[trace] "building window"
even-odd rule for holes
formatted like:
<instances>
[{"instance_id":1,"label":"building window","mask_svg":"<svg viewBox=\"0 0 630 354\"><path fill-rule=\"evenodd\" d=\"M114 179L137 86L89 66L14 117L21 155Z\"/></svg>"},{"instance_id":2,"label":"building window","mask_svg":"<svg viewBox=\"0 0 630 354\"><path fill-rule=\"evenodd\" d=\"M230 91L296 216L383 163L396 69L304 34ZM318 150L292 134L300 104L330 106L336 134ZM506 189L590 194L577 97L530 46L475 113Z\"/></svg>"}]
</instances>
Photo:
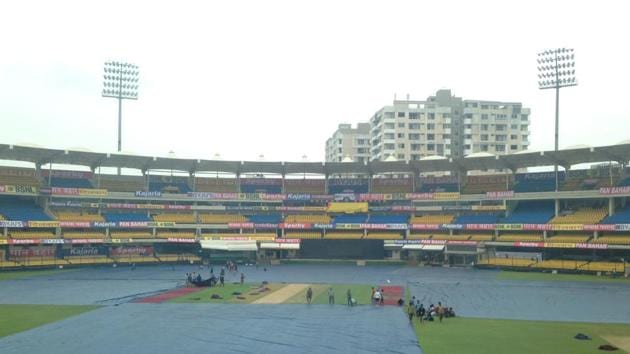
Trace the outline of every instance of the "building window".
<instances>
[{"instance_id":1,"label":"building window","mask_svg":"<svg viewBox=\"0 0 630 354\"><path fill-rule=\"evenodd\" d=\"M511 124L510 128L514 130L518 130L518 124Z\"/></svg>"},{"instance_id":2,"label":"building window","mask_svg":"<svg viewBox=\"0 0 630 354\"><path fill-rule=\"evenodd\" d=\"M495 140L498 141L505 141L507 140L507 136L505 135L496 135Z\"/></svg>"},{"instance_id":3,"label":"building window","mask_svg":"<svg viewBox=\"0 0 630 354\"><path fill-rule=\"evenodd\" d=\"M480 126L482 131L488 131L488 126L487 124L483 124Z\"/></svg>"},{"instance_id":4,"label":"building window","mask_svg":"<svg viewBox=\"0 0 630 354\"><path fill-rule=\"evenodd\" d=\"M393 123L385 123L385 129L393 129L395 128L395 124Z\"/></svg>"},{"instance_id":5,"label":"building window","mask_svg":"<svg viewBox=\"0 0 630 354\"><path fill-rule=\"evenodd\" d=\"M398 123L398 128L405 128L405 123Z\"/></svg>"},{"instance_id":6,"label":"building window","mask_svg":"<svg viewBox=\"0 0 630 354\"><path fill-rule=\"evenodd\" d=\"M404 139L405 135L404 133L399 133L398 132L397 137L400 138Z\"/></svg>"},{"instance_id":7,"label":"building window","mask_svg":"<svg viewBox=\"0 0 630 354\"><path fill-rule=\"evenodd\" d=\"M449 134L443 134L443 139L450 139L451 137L451 135Z\"/></svg>"},{"instance_id":8,"label":"building window","mask_svg":"<svg viewBox=\"0 0 630 354\"><path fill-rule=\"evenodd\" d=\"M428 119L432 120L435 119L435 113L431 113L433 112L429 113L428 114Z\"/></svg>"},{"instance_id":9,"label":"building window","mask_svg":"<svg viewBox=\"0 0 630 354\"><path fill-rule=\"evenodd\" d=\"M522 141L528 141L528 136L526 135L522 135Z\"/></svg>"},{"instance_id":10,"label":"building window","mask_svg":"<svg viewBox=\"0 0 630 354\"><path fill-rule=\"evenodd\" d=\"M516 135L512 134L511 136L510 134L510 139L513 140L514 140L518 139L518 135Z\"/></svg>"},{"instance_id":11,"label":"building window","mask_svg":"<svg viewBox=\"0 0 630 354\"><path fill-rule=\"evenodd\" d=\"M385 118L394 118L394 112L385 112Z\"/></svg>"},{"instance_id":12,"label":"building window","mask_svg":"<svg viewBox=\"0 0 630 354\"><path fill-rule=\"evenodd\" d=\"M435 140L435 134L427 134L427 140Z\"/></svg>"},{"instance_id":13,"label":"building window","mask_svg":"<svg viewBox=\"0 0 630 354\"><path fill-rule=\"evenodd\" d=\"M405 144L403 143L399 143L398 146L398 148L403 149L405 148Z\"/></svg>"},{"instance_id":14,"label":"building window","mask_svg":"<svg viewBox=\"0 0 630 354\"><path fill-rule=\"evenodd\" d=\"M384 144L384 149L389 150L394 150L395 148L395 144L387 143L389 144Z\"/></svg>"},{"instance_id":15,"label":"building window","mask_svg":"<svg viewBox=\"0 0 630 354\"><path fill-rule=\"evenodd\" d=\"M480 145L480 150L483 152L487 152L488 150L488 145L484 144Z\"/></svg>"},{"instance_id":16,"label":"building window","mask_svg":"<svg viewBox=\"0 0 630 354\"><path fill-rule=\"evenodd\" d=\"M528 115L526 114L522 114L521 117L521 121L527 121L528 119Z\"/></svg>"},{"instance_id":17,"label":"building window","mask_svg":"<svg viewBox=\"0 0 630 354\"><path fill-rule=\"evenodd\" d=\"M397 159L400 160L405 160L405 155L403 154L398 154L398 155Z\"/></svg>"},{"instance_id":18,"label":"building window","mask_svg":"<svg viewBox=\"0 0 630 354\"><path fill-rule=\"evenodd\" d=\"M405 112L398 112L397 114L398 118L404 118L405 116Z\"/></svg>"},{"instance_id":19,"label":"building window","mask_svg":"<svg viewBox=\"0 0 630 354\"><path fill-rule=\"evenodd\" d=\"M471 149L471 145L470 144L466 144L465 146L464 144L464 149L468 149L467 150Z\"/></svg>"},{"instance_id":20,"label":"building window","mask_svg":"<svg viewBox=\"0 0 630 354\"><path fill-rule=\"evenodd\" d=\"M506 125L504 124L497 124L496 127L496 131L505 131L506 129Z\"/></svg>"},{"instance_id":21,"label":"building window","mask_svg":"<svg viewBox=\"0 0 630 354\"><path fill-rule=\"evenodd\" d=\"M430 151L434 151L435 149L435 144L427 144L427 150Z\"/></svg>"},{"instance_id":22,"label":"building window","mask_svg":"<svg viewBox=\"0 0 630 354\"><path fill-rule=\"evenodd\" d=\"M409 124L408 128L411 129L420 129L420 123L409 123Z\"/></svg>"},{"instance_id":23,"label":"building window","mask_svg":"<svg viewBox=\"0 0 630 354\"><path fill-rule=\"evenodd\" d=\"M408 136L409 140L419 140L420 138L420 134L416 133L409 133Z\"/></svg>"},{"instance_id":24,"label":"building window","mask_svg":"<svg viewBox=\"0 0 630 354\"><path fill-rule=\"evenodd\" d=\"M443 129L450 129L451 127L451 125L449 124L443 124Z\"/></svg>"},{"instance_id":25,"label":"building window","mask_svg":"<svg viewBox=\"0 0 630 354\"><path fill-rule=\"evenodd\" d=\"M480 140L483 141L488 141L488 136L487 134L483 134L481 135L480 136Z\"/></svg>"},{"instance_id":26,"label":"building window","mask_svg":"<svg viewBox=\"0 0 630 354\"><path fill-rule=\"evenodd\" d=\"M412 154L411 157L412 160L420 160L421 156L422 155L416 154Z\"/></svg>"},{"instance_id":27,"label":"building window","mask_svg":"<svg viewBox=\"0 0 630 354\"><path fill-rule=\"evenodd\" d=\"M527 131L528 127L527 125L521 125L521 126L520 130L523 131Z\"/></svg>"},{"instance_id":28,"label":"building window","mask_svg":"<svg viewBox=\"0 0 630 354\"><path fill-rule=\"evenodd\" d=\"M409 112L409 116L408 119L412 120L419 119L419 113L417 112Z\"/></svg>"},{"instance_id":29,"label":"building window","mask_svg":"<svg viewBox=\"0 0 630 354\"><path fill-rule=\"evenodd\" d=\"M414 151L420 151L421 147L421 144L411 144L411 150Z\"/></svg>"},{"instance_id":30,"label":"building window","mask_svg":"<svg viewBox=\"0 0 630 354\"><path fill-rule=\"evenodd\" d=\"M518 149L518 145L511 145L510 148L512 150L517 150Z\"/></svg>"},{"instance_id":31,"label":"building window","mask_svg":"<svg viewBox=\"0 0 630 354\"><path fill-rule=\"evenodd\" d=\"M435 124L433 123L428 123L427 126L427 130L434 130L435 128Z\"/></svg>"},{"instance_id":32,"label":"building window","mask_svg":"<svg viewBox=\"0 0 630 354\"><path fill-rule=\"evenodd\" d=\"M472 135L468 134L464 136L466 140L467 139L472 139Z\"/></svg>"},{"instance_id":33,"label":"building window","mask_svg":"<svg viewBox=\"0 0 630 354\"><path fill-rule=\"evenodd\" d=\"M389 139L391 140L395 139L395 137L394 133L385 133L384 136L385 139Z\"/></svg>"},{"instance_id":34,"label":"building window","mask_svg":"<svg viewBox=\"0 0 630 354\"><path fill-rule=\"evenodd\" d=\"M505 152L505 145L501 144L497 144L495 148L496 151L499 152Z\"/></svg>"},{"instance_id":35,"label":"building window","mask_svg":"<svg viewBox=\"0 0 630 354\"><path fill-rule=\"evenodd\" d=\"M481 110L482 109L486 110L489 109L489 105L485 104L482 104L481 106Z\"/></svg>"}]
</instances>

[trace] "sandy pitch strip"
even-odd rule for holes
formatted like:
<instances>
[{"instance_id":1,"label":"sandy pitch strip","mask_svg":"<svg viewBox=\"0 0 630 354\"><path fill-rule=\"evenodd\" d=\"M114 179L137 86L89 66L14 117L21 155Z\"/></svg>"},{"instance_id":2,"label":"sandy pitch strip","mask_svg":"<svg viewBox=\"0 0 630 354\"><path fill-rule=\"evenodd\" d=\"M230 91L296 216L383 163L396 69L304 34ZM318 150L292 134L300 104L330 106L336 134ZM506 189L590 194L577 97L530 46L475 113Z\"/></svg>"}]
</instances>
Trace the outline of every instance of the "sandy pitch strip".
<instances>
[{"instance_id":1,"label":"sandy pitch strip","mask_svg":"<svg viewBox=\"0 0 630 354\"><path fill-rule=\"evenodd\" d=\"M602 338L611 344L629 353L630 353L630 337L614 336L601 336Z\"/></svg>"},{"instance_id":2,"label":"sandy pitch strip","mask_svg":"<svg viewBox=\"0 0 630 354\"><path fill-rule=\"evenodd\" d=\"M305 291L309 284L289 284L278 290L251 303L256 304L278 304L283 303L292 297L301 292Z\"/></svg>"}]
</instances>

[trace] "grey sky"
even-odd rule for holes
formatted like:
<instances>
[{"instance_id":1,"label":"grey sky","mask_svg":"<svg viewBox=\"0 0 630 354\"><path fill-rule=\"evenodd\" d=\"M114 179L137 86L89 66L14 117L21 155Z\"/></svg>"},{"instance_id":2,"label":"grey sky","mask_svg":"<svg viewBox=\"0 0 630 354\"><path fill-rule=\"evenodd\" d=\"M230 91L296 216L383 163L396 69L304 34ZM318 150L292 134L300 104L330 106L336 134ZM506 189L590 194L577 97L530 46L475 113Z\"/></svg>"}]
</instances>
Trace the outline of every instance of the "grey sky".
<instances>
[{"instance_id":1,"label":"grey sky","mask_svg":"<svg viewBox=\"0 0 630 354\"><path fill-rule=\"evenodd\" d=\"M104 61L121 58L141 66L140 100L123 103L123 150L146 154L165 155L172 149L180 157L211 158L217 152L227 159L251 160L264 153L267 160L299 160L303 154L313 161L324 160L324 143L339 123L367 121L378 108L391 103L394 93L421 100L441 88L450 88L458 96L473 99L520 101L532 109L531 149L553 149L553 92L537 90L536 53L544 49L563 46L576 48L578 86L561 90L561 147L578 144L609 145L630 138L626 127L630 114L626 86L630 80L628 1L573 2L569 1L432 1L343 2L339 1L279 1L155 2L110 1L97 3L60 1L50 2L17 1L4 3L0 12L0 30L3 35L0 66L0 143L29 142L48 147L82 147L97 151L116 151L117 101L100 97Z\"/></svg>"}]
</instances>

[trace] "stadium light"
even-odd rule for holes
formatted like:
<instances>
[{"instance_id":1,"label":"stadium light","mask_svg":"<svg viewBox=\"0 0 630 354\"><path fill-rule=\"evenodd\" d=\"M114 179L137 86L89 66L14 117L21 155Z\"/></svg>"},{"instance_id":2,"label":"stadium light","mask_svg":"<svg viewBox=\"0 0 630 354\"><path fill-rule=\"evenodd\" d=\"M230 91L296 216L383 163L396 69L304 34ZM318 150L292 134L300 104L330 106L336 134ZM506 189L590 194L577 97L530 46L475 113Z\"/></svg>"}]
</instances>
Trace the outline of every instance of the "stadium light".
<instances>
[{"instance_id":1,"label":"stadium light","mask_svg":"<svg viewBox=\"0 0 630 354\"><path fill-rule=\"evenodd\" d=\"M570 48L557 48L538 53L538 59L537 57L538 67L539 89L555 89L556 93L555 118L555 147L554 151L557 152L559 143L559 94L560 88L572 86L576 86L577 84L575 73L575 61L574 50ZM558 165L554 164L555 180L555 191L559 191L558 169Z\"/></svg>"},{"instance_id":2,"label":"stadium light","mask_svg":"<svg viewBox=\"0 0 630 354\"><path fill-rule=\"evenodd\" d=\"M121 138L122 108L122 100L126 99L137 100L138 96L139 69L137 65L123 62L113 61L109 61L104 64L103 86L102 97L113 98L118 99L118 152L121 152ZM117 172L120 174L120 167Z\"/></svg>"}]
</instances>

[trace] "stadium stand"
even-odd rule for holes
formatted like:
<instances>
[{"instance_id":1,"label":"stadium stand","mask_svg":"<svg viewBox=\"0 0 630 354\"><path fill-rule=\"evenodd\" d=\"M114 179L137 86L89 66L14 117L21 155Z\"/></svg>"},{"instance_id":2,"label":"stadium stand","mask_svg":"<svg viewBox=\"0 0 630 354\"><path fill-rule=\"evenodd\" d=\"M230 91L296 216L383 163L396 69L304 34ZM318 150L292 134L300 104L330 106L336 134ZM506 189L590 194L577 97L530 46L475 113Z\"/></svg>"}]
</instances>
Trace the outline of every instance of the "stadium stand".
<instances>
[{"instance_id":1,"label":"stadium stand","mask_svg":"<svg viewBox=\"0 0 630 354\"><path fill-rule=\"evenodd\" d=\"M284 238L289 239L321 239L322 236L320 232L298 231L287 231L285 234Z\"/></svg>"},{"instance_id":2,"label":"stadium stand","mask_svg":"<svg viewBox=\"0 0 630 354\"><path fill-rule=\"evenodd\" d=\"M84 212L62 211L55 211L54 213L58 221L76 221L99 222L103 222L104 218L100 215L94 213Z\"/></svg>"},{"instance_id":3,"label":"stadium stand","mask_svg":"<svg viewBox=\"0 0 630 354\"><path fill-rule=\"evenodd\" d=\"M371 193L408 193L413 192L413 178L374 178L371 182Z\"/></svg>"},{"instance_id":4,"label":"stadium stand","mask_svg":"<svg viewBox=\"0 0 630 354\"><path fill-rule=\"evenodd\" d=\"M207 224L217 224L238 223L242 223L249 222L245 216L236 214L199 214L199 219L200 223Z\"/></svg>"},{"instance_id":5,"label":"stadium stand","mask_svg":"<svg viewBox=\"0 0 630 354\"><path fill-rule=\"evenodd\" d=\"M63 234L63 238L66 239L101 239L105 238L105 234L101 232L89 231L64 231Z\"/></svg>"},{"instance_id":6,"label":"stadium stand","mask_svg":"<svg viewBox=\"0 0 630 354\"><path fill-rule=\"evenodd\" d=\"M321 194L325 194L325 179L286 179L284 182L285 193L293 193L300 194L298 193Z\"/></svg>"},{"instance_id":7,"label":"stadium stand","mask_svg":"<svg viewBox=\"0 0 630 354\"><path fill-rule=\"evenodd\" d=\"M151 220L146 213L139 213L121 212L117 213L111 212L101 214L107 222L150 222Z\"/></svg>"},{"instance_id":8,"label":"stadium stand","mask_svg":"<svg viewBox=\"0 0 630 354\"><path fill-rule=\"evenodd\" d=\"M197 222L195 216L191 213L180 214L178 213L163 213L161 214L156 214L152 216L153 220L157 222L171 222L188 224L192 224Z\"/></svg>"},{"instance_id":9,"label":"stadium stand","mask_svg":"<svg viewBox=\"0 0 630 354\"><path fill-rule=\"evenodd\" d=\"M149 191L154 192L158 192L176 194L184 194L190 192L191 190L187 183L181 182L177 183L161 182L150 181L149 184Z\"/></svg>"},{"instance_id":10,"label":"stadium stand","mask_svg":"<svg viewBox=\"0 0 630 354\"><path fill-rule=\"evenodd\" d=\"M104 255L98 255L94 256L68 256L63 259L68 262L68 264L72 265L95 264L110 264L114 262L114 260Z\"/></svg>"},{"instance_id":11,"label":"stadium stand","mask_svg":"<svg viewBox=\"0 0 630 354\"><path fill-rule=\"evenodd\" d=\"M601 209L595 208L582 208L582 209L562 211L559 215L553 218L549 223L554 224L594 224L598 223L607 216L607 210L602 208Z\"/></svg>"},{"instance_id":12,"label":"stadium stand","mask_svg":"<svg viewBox=\"0 0 630 354\"><path fill-rule=\"evenodd\" d=\"M427 214L419 216L412 216L410 222L412 224L447 224L452 223L455 216L451 214L436 215L434 214Z\"/></svg>"},{"instance_id":13,"label":"stadium stand","mask_svg":"<svg viewBox=\"0 0 630 354\"><path fill-rule=\"evenodd\" d=\"M512 242L516 241L525 242L538 242L543 241L543 234L529 233L523 232L525 233L503 233L498 236L497 241L502 242Z\"/></svg>"},{"instance_id":14,"label":"stadium stand","mask_svg":"<svg viewBox=\"0 0 630 354\"><path fill-rule=\"evenodd\" d=\"M153 238L153 237L150 231L111 231L110 235L112 239L131 239L135 238L148 239Z\"/></svg>"},{"instance_id":15,"label":"stadium stand","mask_svg":"<svg viewBox=\"0 0 630 354\"><path fill-rule=\"evenodd\" d=\"M240 181L240 189L241 193L257 193L278 194L282 193L282 179L251 178L242 178Z\"/></svg>"},{"instance_id":16,"label":"stadium stand","mask_svg":"<svg viewBox=\"0 0 630 354\"><path fill-rule=\"evenodd\" d=\"M324 235L324 239L359 239L363 238L363 233L361 232L341 232L331 231L333 232L328 232Z\"/></svg>"},{"instance_id":17,"label":"stadium stand","mask_svg":"<svg viewBox=\"0 0 630 354\"><path fill-rule=\"evenodd\" d=\"M626 245L630 245L630 235L626 234L624 235L607 235L601 236L595 239L591 240L591 243L605 244Z\"/></svg>"},{"instance_id":18,"label":"stadium stand","mask_svg":"<svg viewBox=\"0 0 630 354\"><path fill-rule=\"evenodd\" d=\"M612 215L607 216L604 220L601 221L602 224L619 224L630 223L630 207L624 207L626 208L621 208L615 211L616 212Z\"/></svg>"},{"instance_id":19,"label":"stadium stand","mask_svg":"<svg viewBox=\"0 0 630 354\"><path fill-rule=\"evenodd\" d=\"M89 189L93 188L93 187L89 180L84 178L70 178L54 177L50 177L50 187L69 188L78 188Z\"/></svg>"},{"instance_id":20,"label":"stadium stand","mask_svg":"<svg viewBox=\"0 0 630 354\"><path fill-rule=\"evenodd\" d=\"M30 231L14 230L9 231L9 236L14 239L50 239L57 238L52 231Z\"/></svg>"},{"instance_id":21,"label":"stadium stand","mask_svg":"<svg viewBox=\"0 0 630 354\"><path fill-rule=\"evenodd\" d=\"M462 193L467 194L483 194L487 192L502 191L512 190L513 186L513 182L509 175L483 175L481 176L467 176L466 181L462 189Z\"/></svg>"},{"instance_id":22,"label":"stadium stand","mask_svg":"<svg viewBox=\"0 0 630 354\"><path fill-rule=\"evenodd\" d=\"M534 260L523 258L509 258L491 257L493 258L483 259L478 262L478 264L483 265L499 266L508 267L529 267L536 262Z\"/></svg>"},{"instance_id":23,"label":"stadium stand","mask_svg":"<svg viewBox=\"0 0 630 354\"><path fill-rule=\"evenodd\" d=\"M360 179L338 178L328 179L328 194L335 194L352 193L357 194L364 193L368 193L369 189L369 181L366 179Z\"/></svg>"},{"instance_id":24,"label":"stadium stand","mask_svg":"<svg viewBox=\"0 0 630 354\"><path fill-rule=\"evenodd\" d=\"M302 215L287 215L284 222L287 223L313 223L330 224L331 219L328 215L322 214L304 214Z\"/></svg>"},{"instance_id":25,"label":"stadium stand","mask_svg":"<svg viewBox=\"0 0 630 354\"><path fill-rule=\"evenodd\" d=\"M592 236L585 234L575 234L563 233L550 237L548 237L546 241L548 242L565 243L583 243L587 242L590 238Z\"/></svg>"},{"instance_id":26,"label":"stadium stand","mask_svg":"<svg viewBox=\"0 0 630 354\"><path fill-rule=\"evenodd\" d=\"M367 223L376 224L407 224L409 217L406 215L395 215L370 215L367 220Z\"/></svg>"},{"instance_id":27,"label":"stadium stand","mask_svg":"<svg viewBox=\"0 0 630 354\"><path fill-rule=\"evenodd\" d=\"M197 236L195 236L195 232L189 231L166 232L160 232L162 231L158 232L156 237L161 239L176 238L180 238L193 239Z\"/></svg>"},{"instance_id":28,"label":"stadium stand","mask_svg":"<svg viewBox=\"0 0 630 354\"><path fill-rule=\"evenodd\" d=\"M41 185L40 180L36 176L36 171L33 169L16 168L6 167L0 167L0 185L14 185L27 186L38 187Z\"/></svg>"},{"instance_id":29,"label":"stadium stand","mask_svg":"<svg viewBox=\"0 0 630 354\"><path fill-rule=\"evenodd\" d=\"M8 196L0 197L0 214L4 215L8 220L31 221L49 221L53 219L42 210L39 206L35 204L33 200L21 199L17 197Z\"/></svg>"},{"instance_id":30,"label":"stadium stand","mask_svg":"<svg viewBox=\"0 0 630 354\"><path fill-rule=\"evenodd\" d=\"M469 240L470 236L471 235L459 235L441 234L437 233L433 235L432 239L441 240L445 240L464 241Z\"/></svg>"},{"instance_id":31,"label":"stadium stand","mask_svg":"<svg viewBox=\"0 0 630 354\"><path fill-rule=\"evenodd\" d=\"M200 257L196 255L188 253L178 254L169 254L161 253L156 255L156 258L161 262L185 262L187 263L192 262L197 263L201 261Z\"/></svg>"},{"instance_id":32,"label":"stadium stand","mask_svg":"<svg viewBox=\"0 0 630 354\"><path fill-rule=\"evenodd\" d=\"M453 221L454 224L494 224L498 222L499 217L494 214L480 213L478 214L467 214L456 217Z\"/></svg>"},{"instance_id":33,"label":"stadium stand","mask_svg":"<svg viewBox=\"0 0 630 354\"><path fill-rule=\"evenodd\" d=\"M366 223L368 216L367 214L351 214L347 215L339 215L333 218L333 224L355 224Z\"/></svg>"},{"instance_id":34,"label":"stadium stand","mask_svg":"<svg viewBox=\"0 0 630 354\"><path fill-rule=\"evenodd\" d=\"M514 189L514 191L518 193L541 192L555 191L555 173L551 172L541 172L539 173L528 173L516 175L516 183ZM559 184L564 180L564 172L558 172Z\"/></svg>"},{"instance_id":35,"label":"stadium stand","mask_svg":"<svg viewBox=\"0 0 630 354\"><path fill-rule=\"evenodd\" d=\"M449 234L442 232L431 233L423 232L413 232L408 235L407 239L417 239L421 240L426 239L430 239L434 238L434 236L439 238L441 237L445 237Z\"/></svg>"},{"instance_id":36,"label":"stadium stand","mask_svg":"<svg viewBox=\"0 0 630 354\"><path fill-rule=\"evenodd\" d=\"M532 224L542 224L546 223L553 218L555 213L553 201L525 201L519 203L517 207L512 211L511 215L500 220L501 223Z\"/></svg>"},{"instance_id":37,"label":"stadium stand","mask_svg":"<svg viewBox=\"0 0 630 354\"><path fill-rule=\"evenodd\" d=\"M195 185L195 191L199 192L218 193L238 193L238 187L237 180L233 178L210 178L196 177L194 181Z\"/></svg>"},{"instance_id":38,"label":"stadium stand","mask_svg":"<svg viewBox=\"0 0 630 354\"><path fill-rule=\"evenodd\" d=\"M474 234L470 235L470 240L475 241L491 241L494 239L494 235L492 234Z\"/></svg>"},{"instance_id":39,"label":"stadium stand","mask_svg":"<svg viewBox=\"0 0 630 354\"><path fill-rule=\"evenodd\" d=\"M102 175L98 175L94 177L96 187L110 191L115 192L128 192L145 191L147 186L143 176L120 176Z\"/></svg>"},{"instance_id":40,"label":"stadium stand","mask_svg":"<svg viewBox=\"0 0 630 354\"><path fill-rule=\"evenodd\" d=\"M282 219L281 215L277 214L269 214L267 215L253 215L247 216L247 219L251 222L257 224L276 224L281 223Z\"/></svg>"},{"instance_id":41,"label":"stadium stand","mask_svg":"<svg viewBox=\"0 0 630 354\"><path fill-rule=\"evenodd\" d=\"M402 239L403 237L400 232L368 232L366 236L365 235L365 239L372 239L389 240L393 240Z\"/></svg>"}]
</instances>

